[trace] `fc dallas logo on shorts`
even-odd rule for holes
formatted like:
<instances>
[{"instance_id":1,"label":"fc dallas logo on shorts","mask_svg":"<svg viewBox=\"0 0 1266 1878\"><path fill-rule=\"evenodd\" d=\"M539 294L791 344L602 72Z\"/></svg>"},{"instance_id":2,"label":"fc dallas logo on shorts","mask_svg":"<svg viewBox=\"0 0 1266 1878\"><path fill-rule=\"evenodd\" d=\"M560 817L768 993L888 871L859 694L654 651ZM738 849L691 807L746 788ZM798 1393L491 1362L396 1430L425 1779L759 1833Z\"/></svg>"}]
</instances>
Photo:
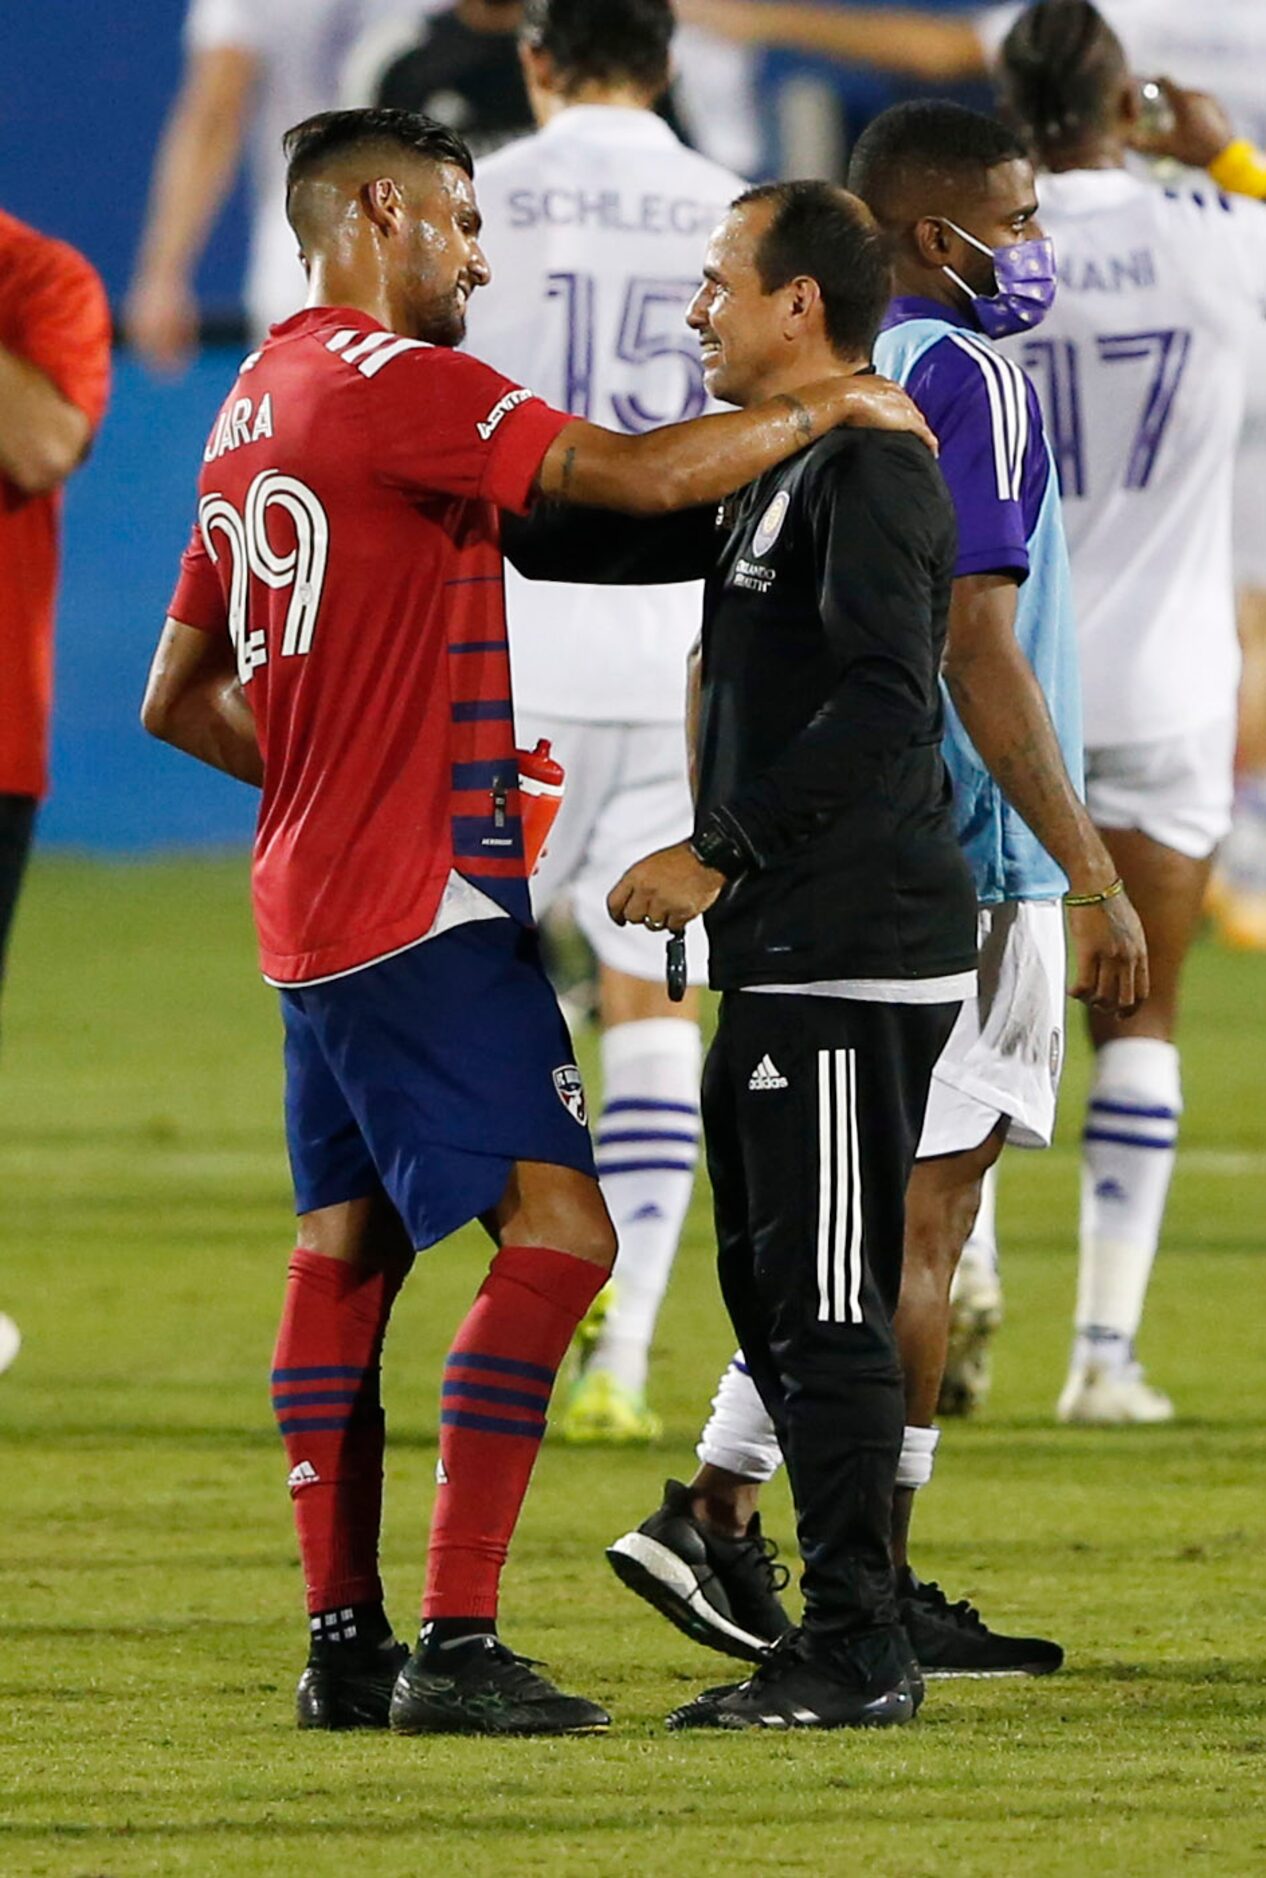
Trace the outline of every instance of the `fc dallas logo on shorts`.
<instances>
[{"instance_id":1,"label":"fc dallas logo on shorts","mask_svg":"<svg viewBox=\"0 0 1266 1878\"><path fill-rule=\"evenodd\" d=\"M568 1064L553 1070L553 1082L559 1097L567 1111L577 1123L583 1127L587 1125L587 1113L582 1079L576 1064Z\"/></svg>"}]
</instances>

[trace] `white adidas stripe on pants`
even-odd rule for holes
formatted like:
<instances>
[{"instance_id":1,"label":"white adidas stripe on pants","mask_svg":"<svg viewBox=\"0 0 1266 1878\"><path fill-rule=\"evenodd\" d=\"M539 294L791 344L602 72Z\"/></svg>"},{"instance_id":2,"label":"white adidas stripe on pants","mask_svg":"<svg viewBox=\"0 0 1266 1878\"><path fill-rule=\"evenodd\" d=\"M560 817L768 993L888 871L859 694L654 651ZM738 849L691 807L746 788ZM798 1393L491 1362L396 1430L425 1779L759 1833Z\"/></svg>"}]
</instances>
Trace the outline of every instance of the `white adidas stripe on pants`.
<instances>
[{"instance_id":1,"label":"white adidas stripe on pants","mask_svg":"<svg viewBox=\"0 0 1266 1878\"><path fill-rule=\"evenodd\" d=\"M819 1191L817 1253L820 1322L862 1323L862 1189L856 1106L856 1053L852 1048L818 1051Z\"/></svg>"}]
</instances>

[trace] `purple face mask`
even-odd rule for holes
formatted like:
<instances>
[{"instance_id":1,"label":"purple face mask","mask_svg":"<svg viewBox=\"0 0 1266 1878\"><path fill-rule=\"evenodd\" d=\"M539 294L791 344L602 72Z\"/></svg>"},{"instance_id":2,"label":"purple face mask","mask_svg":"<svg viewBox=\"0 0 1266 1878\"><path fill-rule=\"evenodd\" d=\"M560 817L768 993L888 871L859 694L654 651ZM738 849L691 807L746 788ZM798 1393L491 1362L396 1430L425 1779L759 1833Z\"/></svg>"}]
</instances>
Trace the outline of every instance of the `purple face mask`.
<instances>
[{"instance_id":1,"label":"purple face mask","mask_svg":"<svg viewBox=\"0 0 1266 1878\"><path fill-rule=\"evenodd\" d=\"M969 298L982 330L992 338L1001 338L1038 326L1052 306L1056 295L1057 279L1053 241L1046 237L1028 240L994 250L945 217L948 226L979 251L992 257L998 289L994 295L979 295L948 265L942 269Z\"/></svg>"}]
</instances>

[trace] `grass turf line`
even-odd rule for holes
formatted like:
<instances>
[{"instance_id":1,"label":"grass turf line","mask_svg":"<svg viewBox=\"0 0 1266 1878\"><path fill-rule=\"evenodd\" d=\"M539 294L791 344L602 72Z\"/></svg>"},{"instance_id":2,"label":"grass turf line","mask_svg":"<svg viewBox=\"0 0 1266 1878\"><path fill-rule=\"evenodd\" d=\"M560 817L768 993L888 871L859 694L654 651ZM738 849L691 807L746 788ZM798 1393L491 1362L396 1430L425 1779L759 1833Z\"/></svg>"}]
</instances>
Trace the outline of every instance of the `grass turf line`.
<instances>
[{"instance_id":1,"label":"grass turf line","mask_svg":"<svg viewBox=\"0 0 1266 1878\"><path fill-rule=\"evenodd\" d=\"M1059 1149L1010 1159L1000 1199L1009 1312L988 1419L949 1431L919 1517L917 1563L999 1622L1050 1631L1069 1648L1069 1669L1049 1682L933 1686L916 1727L877 1736L678 1738L661 1730L667 1709L728 1672L622 1591L600 1556L603 1545L654 1505L664 1473L687 1471L699 1419L729 1344L711 1270L706 1194L700 1188L658 1340L652 1392L668 1428L658 1455L571 1451L546 1443L507 1575L504 1633L571 1687L609 1703L617 1725L607 1740L514 1744L298 1735L290 1718L304 1643L300 1579L265 1378L292 1226L278 1112L280 1029L272 996L254 977L243 865L235 861L114 868L52 859L35 864L12 954L0 1092L0 1304L22 1324L26 1347L0 1389L0 1874L127 1878L135 1874L343 1874L423 1863L436 1874L653 1873L733 1865L796 1874L874 1869L886 1878L1266 1870L1266 1716L1261 1637L1266 1122L1261 1093L1264 963L1203 947L1193 965L1184 1044L1188 1117L1142 1354L1183 1415L1173 1428L1102 1433L1053 1427L1073 1294L1077 1112L1086 1059L1074 1038ZM486 1254L467 1234L421 1263L399 1307L385 1365L390 1437L385 1573L396 1623L408 1635L415 1611L434 1458L438 1364ZM768 1526L790 1538L785 1490L769 1494Z\"/></svg>"}]
</instances>

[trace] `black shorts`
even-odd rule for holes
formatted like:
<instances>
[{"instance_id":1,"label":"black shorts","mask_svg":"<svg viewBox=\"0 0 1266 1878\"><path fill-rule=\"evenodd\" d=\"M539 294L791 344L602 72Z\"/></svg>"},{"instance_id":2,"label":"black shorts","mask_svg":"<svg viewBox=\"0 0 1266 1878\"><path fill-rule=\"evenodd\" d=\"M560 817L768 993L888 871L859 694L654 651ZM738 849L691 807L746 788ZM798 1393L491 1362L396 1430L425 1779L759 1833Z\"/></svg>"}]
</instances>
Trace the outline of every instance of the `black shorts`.
<instances>
[{"instance_id":1,"label":"black shorts","mask_svg":"<svg viewBox=\"0 0 1266 1878\"><path fill-rule=\"evenodd\" d=\"M0 978L2 978L9 937L26 865L32 844L38 803L33 797L0 793Z\"/></svg>"}]
</instances>

